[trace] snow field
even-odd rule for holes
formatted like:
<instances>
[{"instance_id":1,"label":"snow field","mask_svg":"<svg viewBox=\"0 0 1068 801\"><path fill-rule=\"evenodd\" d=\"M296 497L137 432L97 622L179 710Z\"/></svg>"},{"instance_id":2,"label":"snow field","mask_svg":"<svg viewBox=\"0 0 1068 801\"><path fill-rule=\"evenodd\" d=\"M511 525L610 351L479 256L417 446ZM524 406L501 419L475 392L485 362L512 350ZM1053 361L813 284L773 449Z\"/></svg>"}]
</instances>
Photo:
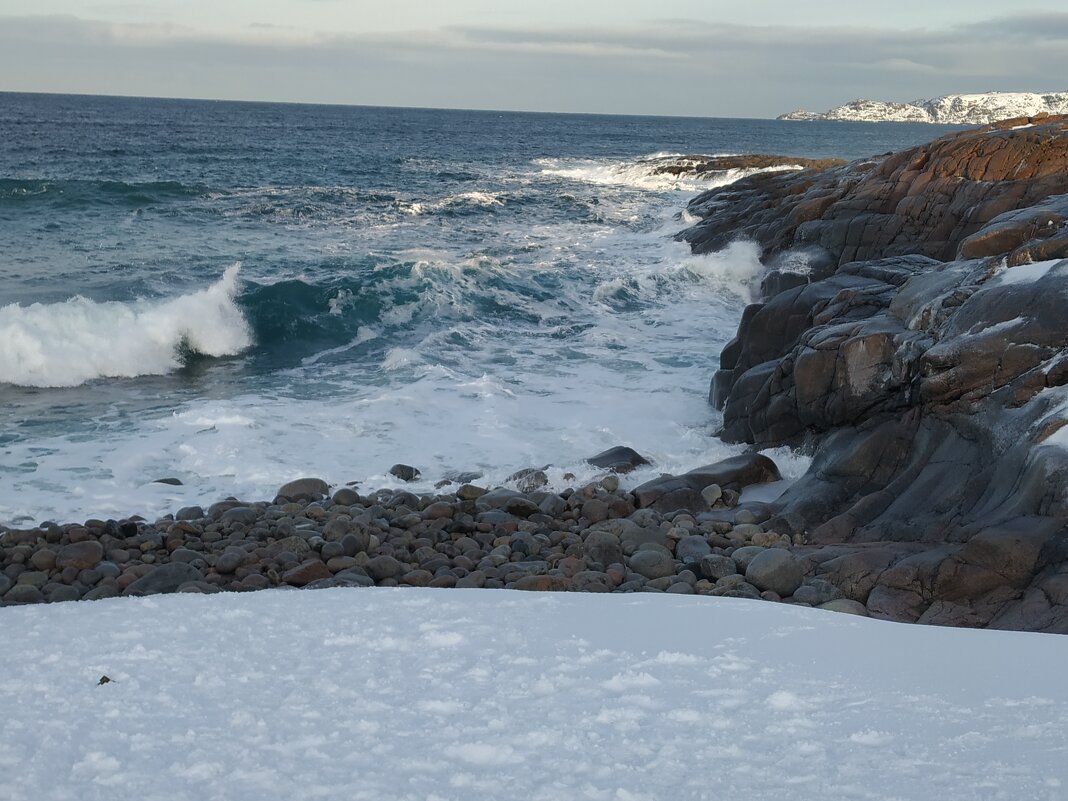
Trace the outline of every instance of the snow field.
<instances>
[{"instance_id":1,"label":"snow field","mask_svg":"<svg viewBox=\"0 0 1068 801\"><path fill-rule=\"evenodd\" d=\"M805 799L1059 800L1068 797L1068 687L1062 677L1068 637L912 626L746 600L643 594L633 596L383 588L164 596L0 609L6 642L0 656L0 799L193 801L287 799L397 799L423 801L494 799L629 801L636 799Z\"/></svg>"}]
</instances>

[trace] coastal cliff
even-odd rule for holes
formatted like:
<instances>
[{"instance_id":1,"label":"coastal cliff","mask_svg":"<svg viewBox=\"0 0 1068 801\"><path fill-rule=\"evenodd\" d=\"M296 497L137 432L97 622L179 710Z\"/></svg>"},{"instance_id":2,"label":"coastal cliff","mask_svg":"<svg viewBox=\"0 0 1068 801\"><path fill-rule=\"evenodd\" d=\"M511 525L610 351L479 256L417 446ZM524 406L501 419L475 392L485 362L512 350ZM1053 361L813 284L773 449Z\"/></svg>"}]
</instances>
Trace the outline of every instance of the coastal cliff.
<instances>
[{"instance_id":1,"label":"coastal cliff","mask_svg":"<svg viewBox=\"0 0 1068 801\"><path fill-rule=\"evenodd\" d=\"M808 473L772 506L766 528L793 534L810 573L828 579L876 617L930 623L1067 632L1068 611L1068 316L1068 116L1017 119L944 137L924 146L827 170L756 176L694 198L688 210L703 219L680 235L698 253L712 252L739 238L758 242L769 270L762 283L762 300L746 309L735 339L723 349L709 400L724 411L722 438L763 448L781 445L808 446L816 455Z\"/></svg>"}]
</instances>

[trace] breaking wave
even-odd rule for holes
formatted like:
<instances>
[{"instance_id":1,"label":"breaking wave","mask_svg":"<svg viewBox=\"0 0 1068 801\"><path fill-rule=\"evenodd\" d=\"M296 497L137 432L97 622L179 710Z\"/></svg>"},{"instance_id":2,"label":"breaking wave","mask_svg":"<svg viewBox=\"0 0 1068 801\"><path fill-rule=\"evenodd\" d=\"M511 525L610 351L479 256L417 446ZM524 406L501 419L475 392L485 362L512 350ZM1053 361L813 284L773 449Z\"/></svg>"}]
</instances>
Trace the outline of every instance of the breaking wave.
<instances>
[{"instance_id":1,"label":"breaking wave","mask_svg":"<svg viewBox=\"0 0 1068 801\"><path fill-rule=\"evenodd\" d=\"M603 186L625 186L650 191L676 191L697 192L729 184L756 173L798 170L801 165L764 168L740 168L704 171L695 169L705 159L673 153L656 153L638 159L614 161L587 159L560 159L552 158L538 159L534 163L541 168L541 175Z\"/></svg>"},{"instance_id":2,"label":"breaking wave","mask_svg":"<svg viewBox=\"0 0 1068 801\"><path fill-rule=\"evenodd\" d=\"M58 303L23 306L14 303L0 308L0 383L39 387L72 387L94 379L166 374L180 368L191 354L217 357L239 354L253 343L248 325L235 300L240 266L236 263L227 269L221 279L206 289L164 301L98 302L79 296Z\"/></svg>"}]
</instances>

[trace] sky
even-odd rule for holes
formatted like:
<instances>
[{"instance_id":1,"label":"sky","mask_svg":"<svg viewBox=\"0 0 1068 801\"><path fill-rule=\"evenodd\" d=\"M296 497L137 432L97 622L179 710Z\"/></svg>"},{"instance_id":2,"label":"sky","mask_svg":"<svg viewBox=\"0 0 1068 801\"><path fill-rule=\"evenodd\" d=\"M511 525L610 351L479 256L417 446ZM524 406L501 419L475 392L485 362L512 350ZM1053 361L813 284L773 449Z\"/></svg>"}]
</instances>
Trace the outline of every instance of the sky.
<instances>
[{"instance_id":1,"label":"sky","mask_svg":"<svg viewBox=\"0 0 1068 801\"><path fill-rule=\"evenodd\" d=\"M136 2L95 2L91 0L0 0L0 90L488 109L770 118L799 107L820 111L856 98L906 101L957 92L1068 90L1068 17L1064 0L899 0L895 3L827 0L467 0L140 0Z\"/></svg>"}]
</instances>

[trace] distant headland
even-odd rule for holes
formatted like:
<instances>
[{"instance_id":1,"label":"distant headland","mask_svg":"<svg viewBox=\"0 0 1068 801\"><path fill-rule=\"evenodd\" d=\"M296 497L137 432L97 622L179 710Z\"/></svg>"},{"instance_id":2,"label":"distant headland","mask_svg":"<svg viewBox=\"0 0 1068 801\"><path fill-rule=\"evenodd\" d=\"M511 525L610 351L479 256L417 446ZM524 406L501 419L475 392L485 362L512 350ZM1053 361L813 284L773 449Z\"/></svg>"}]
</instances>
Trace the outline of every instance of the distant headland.
<instances>
[{"instance_id":1,"label":"distant headland","mask_svg":"<svg viewBox=\"0 0 1068 801\"><path fill-rule=\"evenodd\" d=\"M1045 113L1052 114L1068 114L1068 92L1039 93L1025 92L990 92L978 94L948 94L928 100L918 100L908 103L858 99L821 113L810 112L801 109L779 116L779 120L809 121L814 120L888 122L913 122L943 124L984 125L1011 118L1029 117Z\"/></svg>"}]
</instances>

